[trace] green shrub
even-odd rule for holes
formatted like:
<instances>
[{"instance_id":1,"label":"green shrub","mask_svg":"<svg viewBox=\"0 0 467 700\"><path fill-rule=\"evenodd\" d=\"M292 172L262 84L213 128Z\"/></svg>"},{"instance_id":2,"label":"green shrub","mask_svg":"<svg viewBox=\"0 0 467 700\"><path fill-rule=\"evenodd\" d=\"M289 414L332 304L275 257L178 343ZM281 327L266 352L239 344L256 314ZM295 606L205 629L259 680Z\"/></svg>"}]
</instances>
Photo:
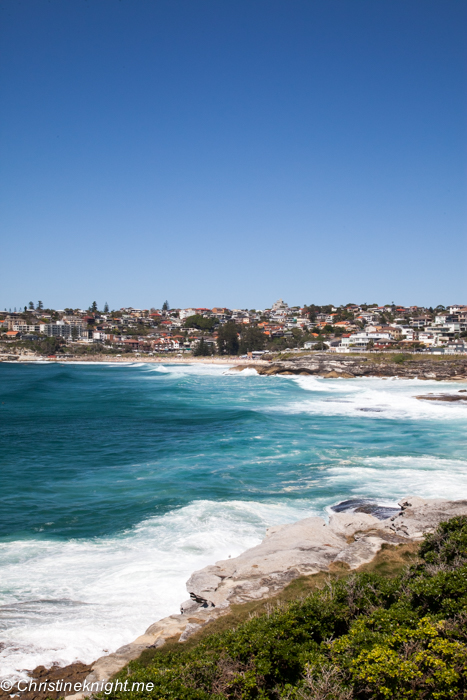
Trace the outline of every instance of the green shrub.
<instances>
[{"instance_id":1,"label":"green shrub","mask_svg":"<svg viewBox=\"0 0 467 700\"><path fill-rule=\"evenodd\" d=\"M393 356L393 362L397 364L402 364L406 361L411 359L411 354L399 353Z\"/></svg>"},{"instance_id":2,"label":"green shrub","mask_svg":"<svg viewBox=\"0 0 467 700\"><path fill-rule=\"evenodd\" d=\"M466 690L467 672L467 646L462 642L452 638L444 622L436 622L428 617L420 619L415 629L408 627L398 627L389 635L365 635L369 625L363 618L357 621L349 634L336 641L332 646L332 653L336 664L344 662L350 672L354 687L358 690L360 696L376 700L390 698L432 698L436 700L445 700L456 697L463 697L462 690ZM362 638L366 638L366 648L356 653Z\"/></svg>"}]
</instances>

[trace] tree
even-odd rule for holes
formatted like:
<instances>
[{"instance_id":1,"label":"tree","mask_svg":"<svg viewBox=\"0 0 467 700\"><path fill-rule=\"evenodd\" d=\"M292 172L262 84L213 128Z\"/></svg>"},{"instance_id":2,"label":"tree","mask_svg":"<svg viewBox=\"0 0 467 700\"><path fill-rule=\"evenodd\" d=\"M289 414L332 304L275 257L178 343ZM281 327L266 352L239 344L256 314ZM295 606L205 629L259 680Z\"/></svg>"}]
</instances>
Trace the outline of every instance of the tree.
<instances>
[{"instance_id":1,"label":"tree","mask_svg":"<svg viewBox=\"0 0 467 700\"><path fill-rule=\"evenodd\" d=\"M167 300L163 303L162 307L162 311L169 311L170 309L169 303Z\"/></svg>"},{"instance_id":2,"label":"tree","mask_svg":"<svg viewBox=\"0 0 467 700\"><path fill-rule=\"evenodd\" d=\"M245 353L264 349L266 337L262 330L255 326L248 326L243 328L241 333L240 354L245 354Z\"/></svg>"},{"instance_id":3,"label":"tree","mask_svg":"<svg viewBox=\"0 0 467 700\"><path fill-rule=\"evenodd\" d=\"M43 354L55 354L65 343L64 337L59 336L53 336L49 337L42 337L34 346Z\"/></svg>"},{"instance_id":4,"label":"tree","mask_svg":"<svg viewBox=\"0 0 467 700\"><path fill-rule=\"evenodd\" d=\"M34 310L34 303L31 301L30 300L28 307L29 305L29 310Z\"/></svg>"},{"instance_id":5,"label":"tree","mask_svg":"<svg viewBox=\"0 0 467 700\"><path fill-rule=\"evenodd\" d=\"M185 328L196 328L202 330L206 330L211 331L214 327L215 323L215 319L209 318L204 318L201 314L197 314L187 318L184 323Z\"/></svg>"},{"instance_id":6,"label":"tree","mask_svg":"<svg viewBox=\"0 0 467 700\"><path fill-rule=\"evenodd\" d=\"M42 310L43 308L43 302L39 300L36 307L36 310Z\"/></svg>"},{"instance_id":7,"label":"tree","mask_svg":"<svg viewBox=\"0 0 467 700\"><path fill-rule=\"evenodd\" d=\"M93 301L93 302L90 308L91 312L95 312L94 313L98 310L96 301Z\"/></svg>"},{"instance_id":8,"label":"tree","mask_svg":"<svg viewBox=\"0 0 467 700\"><path fill-rule=\"evenodd\" d=\"M107 302L105 302L104 309L104 313L109 313L109 307Z\"/></svg>"},{"instance_id":9,"label":"tree","mask_svg":"<svg viewBox=\"0 0 467 700\"><path fill-rule=\"evenodd\" d=\"M194 348L193 351L193 355L196 356L207 356L212 354L211 349L209 345L204 339L205 338L201 338L201 339Z\"/></svg>"},{"instance_id":10,"label":"tree","mask_svg":"<svg viewBox=\"0 0 467 700\"><path fill-rule=\"evenodd\" d=\"M71 331L71 337L73 341L76 341L78 337L78 329L76 326L72 326Z\"/></svg>"},{"instance_id":11,"label":"tree","mask_svg":"<svg viewBox=\"0 0 467 700\"><path fill-rule=\"evenodd\" d=\"M217 342L218 346L219 354L224 355L234 355L238 354L239 347L238 332L236 324L232 322L228 322L219 328L218 338Z\"/></svg>"},{"instance_id":12,"label":"tree","mask_svg":"<svg viewBox=\"0 0 467 700\"><path fill-rule=\"evenodd\" d=\"M318 312L319 313L321 309L321 307L311 304L312 305L305 306L306 313L308 314L309 319L313 324L316 320L316 316Z\"/></svg>"}]
</instances>

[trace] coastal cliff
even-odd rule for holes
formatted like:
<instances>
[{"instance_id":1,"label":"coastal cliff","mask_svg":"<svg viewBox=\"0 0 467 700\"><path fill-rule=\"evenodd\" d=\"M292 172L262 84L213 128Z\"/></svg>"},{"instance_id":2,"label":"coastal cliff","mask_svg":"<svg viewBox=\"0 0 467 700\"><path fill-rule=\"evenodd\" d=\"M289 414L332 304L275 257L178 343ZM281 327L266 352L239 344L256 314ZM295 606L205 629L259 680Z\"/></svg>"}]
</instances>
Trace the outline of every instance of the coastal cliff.
<instances>
[{"instance_id":1,"label":"coastal cliff","mask_svg":"<svg viewBox=\"0 0 467 700\"><path fill-rule=\"evenodd\" d=\"M356 570L373 559L385 545L397 546L422 540L425 534L433 532L440 523L457 516L467 515L467 501L427 500L416 497L406 497L399 502L400 510L364 512L372 507L361 506L352 511L337 509L331 512L328 524L320 517L309 517L292 524L270 528L261 544L232 559L223 560L194 573L187 582L188 600L181 604L181 612L154 623L135 641L96 661L86 679L89 684L103 683L124 667L130 661L139 657L146 649L162 647L169 638L184 642L206 625L227 614L232 605L273 597L293 580L301 576L341 570Z\"/></svg>"}]
</instances>

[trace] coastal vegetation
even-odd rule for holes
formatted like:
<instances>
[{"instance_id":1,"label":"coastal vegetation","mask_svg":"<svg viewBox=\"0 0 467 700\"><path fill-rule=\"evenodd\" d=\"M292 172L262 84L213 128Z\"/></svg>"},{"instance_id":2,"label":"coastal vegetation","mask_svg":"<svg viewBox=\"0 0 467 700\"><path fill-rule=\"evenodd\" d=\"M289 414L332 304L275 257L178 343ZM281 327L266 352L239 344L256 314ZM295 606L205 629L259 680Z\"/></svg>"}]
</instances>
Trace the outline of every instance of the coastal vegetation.
<instances>
[{"instance_id":1,"label":"coastal vegetation","mask_svg":"<svg viewBox=\"0 0 467 700\"><path fill-rule=\"evenodd\" d=\"M289 600L286 595L251 611L248 619L228 628L218 632L209 625L209 631L181 644L175 641L159 649L148 649L139 660L131 662L117 677L122 681L129 680L129 687L145 683L146 691L118 691L101 697L130 700L143 698L189 700L259 699L308 700L388 700L461 700L467 698L467 517L457 517L440 525L434 534L427 535L409 564L391 566L390 558L382 565L355 573L341 571L293 582L288 589L301 592L301 598Z\"/></svg>"}]
</instances>

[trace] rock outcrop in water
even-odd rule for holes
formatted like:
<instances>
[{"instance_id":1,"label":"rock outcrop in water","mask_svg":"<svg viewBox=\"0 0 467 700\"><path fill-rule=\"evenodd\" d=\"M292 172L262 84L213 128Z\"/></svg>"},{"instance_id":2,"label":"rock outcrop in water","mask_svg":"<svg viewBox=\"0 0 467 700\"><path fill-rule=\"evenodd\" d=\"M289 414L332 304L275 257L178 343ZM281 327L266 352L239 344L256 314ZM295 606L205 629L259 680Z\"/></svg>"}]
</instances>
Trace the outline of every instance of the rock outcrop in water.
<instances>
[{"instance_id":1,"label":"rock outcrop in water","mask_svg":"<svg viewBox=\"0 0 467 700\"><path fill-rule=\"evenodd\" d=\"M137 658L145 648L162 646L168 638L179 636L179 641L183 642L209 622L227 613L231 604L266 598L275 594L295 578L341 567L355 569L372 560L386 542L394 545L421 540L426 533L434 530L439 523L459 515L467 515L467 501L427 500L416 497L406 497L399 502L400 509L389 509L366 502L341 504L334 509L327 523L320 517L309 517L292 524L269 528L265 538L259 545L246 551L237 557L220 561L192 574L186 586L190 597L182 606L180 614L170 616L150 626L144 635L113 653L96 661L86 682L93 683L107 680L131 660Z\"/></svg>"},{"instance_id":2,"label":"rock outcrop in water","mask_svg":"<svg viewBox=\"0 0 467 700\"><path fill-rule=\"evenodd\" d=\"M434 394L420 395L415 397L416 399L421 400L431 401L454 402L460 402L467 403L467 393L465 393L465 390L461 390L456 394Z\"/></svg>"}]
</instances>

